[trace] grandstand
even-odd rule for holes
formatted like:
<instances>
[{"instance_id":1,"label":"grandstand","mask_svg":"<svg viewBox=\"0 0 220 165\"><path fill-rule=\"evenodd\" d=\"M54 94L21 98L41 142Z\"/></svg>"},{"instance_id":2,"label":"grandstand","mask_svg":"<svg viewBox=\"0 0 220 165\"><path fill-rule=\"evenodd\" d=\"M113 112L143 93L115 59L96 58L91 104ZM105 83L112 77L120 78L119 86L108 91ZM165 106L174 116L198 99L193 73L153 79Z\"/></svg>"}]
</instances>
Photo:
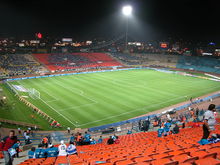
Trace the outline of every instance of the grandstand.
<instances>
[{"instance_id":1,"label":"grandstand","mask_svg":"<svg viewBox=\"0 0 220 165\"><path fill-rule=\"evenodd\" d=\"M92 165L100 164L107 165L134 165L138 164L159 165L176 165L180 164L187 165L216 165L220 163L220 143L212 143L204 145L199 145L198 141L202 135L202 127L191 127L193 123L188 123L187 128L181 129L179 134L174 134L163 137L157 137L157 132L144 132L136 133L128 135L123 135L119 136L120 144L107 145L107 139L103 139L103 143L100 144L77 146L78 155L61 156L45 158L29 159L17 164L22 165L37 164L48 165L46 164L55 165L63 164ZM219 123L216 127L216 131L212 132L213 133L220 134L220 126ZM55 145L56 148L59 145ZM220 121L218 118L218 122Z\"/></svg>"},{"instance_id":2,"label":"grandstand","mask_svg":"<svg viewBox=\"0 0 220 165\"><path fill-rule=\"evenodd\" d=\"M30 146L35 146L41 142L43 136L48 135L52 135L56 147L61 139L68 142L70 135L63 132L53 132L57 130L64 130L71 122L76 132L89 131L96 139L102 134L104 138L102 144L77 146L78 155L60 156L48 158L30 159L27 158L27 151L22 152L24 157L16 161L16 164L24 165L33 164L53 165L66 164L72 164L93 165L97 164L116 165L142 164L155 165L176 165L180 164L187 165L211 165L220 164L220 143L207 144L203 146L198 143L202 135L202 123L193 121L193 116L190 116L187 111L189 107L195 107L201 104L206 103L213 99L219 100L219 93L215 91L219 89L219 59L211 57L202 57L156 54L140 54L134 53L130 54L117 52L113 53L81 53L23 54L19 55L15 54L4 55L0 56L0 70L2 75L8 75L12 77L21 76L21 78L15 81L11 81L3 86L5 91L8 87L17 94L12 99L19 99L23 105L26 109L22 109L23 116L16 116L17 112L14 113L13 120L1 118L2 125L8 127L21 127L25 129L28 127L54 131L50 132L44 131L37 132L31 137L32 145L23 145L23 149L29 151ZM162 137L157 137L157 132L154 130L159 127L153 127L154 119L158 117L166 121L165 115L169 113L168 108L173 110L173 104L179 103L188 100L190 96L197 97L212 92L216 92L192 103L181 104L180 106L175 105L174 109L181 111L183 115L186 115L189 121L184 129L180 129L180 133ZM93 73L101 69L113 71L116 68L124 68L117 73L111 72L102 74L98 73L90 75L86 74L87 78L85 76L80 80L80 73L78 77L71 77L72 72L65 77L58 75L54 78L41 80L38 76L42 73L48 73L50 77L55 76L52 72L74 71L93 69ZM158 82L164 82L154 89L154 86L148 89L147 94L156 92L160 94L162 101L156 102L157 99L150 99L149 106L153 103L160 106L148 110L148 116L141 111L135 114L133 109L127 109L134 106L138 109L139 104L146 106L147 98L151 98L151 95L145 95L146 81L148 86L154 85ZM106 87L110 84L109 89L102 91L103 96L99 94L101 106L97 106L98 102L92 97L84 94L86 90L97 89L106 85ZM107 145L107 136L112 135L112 132L119 135L120 144ZM138 128L138 121L150 119L150 129L146 132ZM110 92L114 90L119 92L122 88L118 84L123 84L123 95L120 94L116 102ZM185 71L201 71L202 75L188 75L184 72L177 72L172 70L182 69ZM159 104L166 102L168 98L174 99L181 94L180 99L169 104ZM170 93L171 85L166 79L172 80L172 88L178 82L174 92ZM24 90L20 93L9 86L14 85L20 90L27 89L27 95ZM219 118L216 129L213 133L220 134ZM50 124L55 121L60 122L62 127ZM153 110L158 110L163 107L163 113L157 113ZM20 142L25 143L24 137L19 135ZM23 78L24 75L38 75L34 77ZM203 74L205 72L217 75L217 77ZM71 109L74 104L73 110L81 109L73 114ZM132 130L133 134L125 135L128 130ZM84 83L86 83L83 90L78 87ZM172 117L175 121L179 121L179 117ZM108 106L104 106L109 98L110 101ZM141 69L138 71L129 71L129 69ZM76 85L77 80L84 81ZM196 94L198 89L205 89ZM148 80L157 81L152 84ZM136 92L128 93L137 88ZM85 110L87 115L83 119ZM96 126L88 129L85 129L90 126ZM76 127L86 128L82 130ZM124 100L126 104L121 105ZM182 123L178 122L180 128ZM213 101L219 105L218 101ZM6 112L9 116L11 112ZM106 116L108 111L110 116ZM201 122L202 113L201 112L200 119ZM32 79L28 80L23 81L23 79ZM196 82L191 84L192 80Z\"/></svg>"},{"instance_id":3,"label":"grandstand","mask_svg":"<svg viewBox=\"0 0 220 165\"><path fill-rule=\"evenodd\" d=\"M118 59L124 63L126 65L141 65L155 67L176 68L184 69L194 71L198 71L214 73L220 74L220 60L219 58L209 57L198 57L192 56L174 55L154 54L139 54L133 53L135 54L115 53L111 53L112 56Z\"/></svg>"},{"instance_id":4,"label":"grandstand","mask_svg":"<svg viewBox=\"0 0 220 165\"><path fill-rule=\"evenodd\" d=\"M106 67L119 66L123 65L119 62L111 58L111 57L104 53L73 53L69 54L34 54L34 56L50 70L52 71L59 70L65 70L83 68L97 68Z\"/></svg>"},{"instance_id":5,"label":"grandstand","mask_svg":"<svg viewBox=\"0 0 220 165\"><path fill-rule=\"evenodd\" d=\"M38 62L37 62L31 54L8 54L6 55L1 55L0 58L1 73L5 75L12 76L24 75L29 74L36 74L42 72L46 72L47 70Z\"/></svg>"}]
</instances>

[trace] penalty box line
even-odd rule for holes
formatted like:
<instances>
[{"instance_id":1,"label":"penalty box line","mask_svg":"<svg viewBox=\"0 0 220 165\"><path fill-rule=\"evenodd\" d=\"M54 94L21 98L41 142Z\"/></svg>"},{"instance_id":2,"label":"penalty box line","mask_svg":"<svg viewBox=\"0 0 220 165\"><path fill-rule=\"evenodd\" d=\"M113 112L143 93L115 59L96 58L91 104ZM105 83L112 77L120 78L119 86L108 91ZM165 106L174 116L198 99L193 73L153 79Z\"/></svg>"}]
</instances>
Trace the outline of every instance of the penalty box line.
<instances>
[{"instance_id":1,"label":"penalty box line","mask_svg":"<svg viewBox=\"0 0 220 165\"><path fill-rule=\"evenodd\" d=\"M42 99L40 97L40 100L53 110L61 116L66 120L76 127L77 126L79 125L76 125L65 116L57 111L57 110L50 105ZM24 85L19 82L18 83L20 84L24 86Z\"/></svg>"}]
</instances>

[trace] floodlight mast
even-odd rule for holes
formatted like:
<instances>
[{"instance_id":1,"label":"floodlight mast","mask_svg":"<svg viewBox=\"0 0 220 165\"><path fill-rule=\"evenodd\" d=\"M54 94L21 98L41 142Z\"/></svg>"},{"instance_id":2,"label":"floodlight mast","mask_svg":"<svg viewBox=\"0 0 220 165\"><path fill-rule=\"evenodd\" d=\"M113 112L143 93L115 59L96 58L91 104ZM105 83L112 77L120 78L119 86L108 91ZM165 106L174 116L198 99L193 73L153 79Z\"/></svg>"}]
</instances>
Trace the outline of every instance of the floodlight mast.
<instances>
[{"instance_id":1,"label":"floodlight mast","mask_svg":"<svg viewBox=\"0 0 220 165\"><path fill-rule=\"evenodd\" d=\"M128 6L124 6L122 9L122 12L123 14L126 18L126 25L125 40L125 49L127 52L128 40L128 24L129 16L133 15L132 14L132 7L130 5L126 5Z\"/></svg>"}]
</instances>

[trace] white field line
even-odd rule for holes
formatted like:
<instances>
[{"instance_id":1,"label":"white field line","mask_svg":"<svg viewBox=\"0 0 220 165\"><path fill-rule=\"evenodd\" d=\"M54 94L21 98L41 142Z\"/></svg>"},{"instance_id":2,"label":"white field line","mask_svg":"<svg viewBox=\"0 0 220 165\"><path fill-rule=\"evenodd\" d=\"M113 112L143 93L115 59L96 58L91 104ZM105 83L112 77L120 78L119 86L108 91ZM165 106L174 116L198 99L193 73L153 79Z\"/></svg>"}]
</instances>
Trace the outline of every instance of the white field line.
<instances>
[{"instance_id":1,"label":"white field line","mask_svg":"<svg viewBox=\"0 0 220 165\"><path fill-rule=\"evenodd\" d=\"M54 108L42 99L41 98L39 99L43 102L49 107L61 116L66 120L72 124L76 127L78 125L76 125L65 116L59 112ZM19 82L18 83L20 84L24 86L24 85Z\"/></svg>"},{"instance_id":2,"label":"white field line","mask_svg":"<svg viewBox=\"0 0 220 165\"><path fill-rule=\"evenodd\" d=\"M44 89L43 92L44 92L53 98L55 99L47 101L44 102L49 102L58 101L60 99L56 99L58 98L54 96L47 92L48 91Z\"/></svg>"},{"instance_id":3,"label":"white field line","mask_svg":"<svg viewBox=\"0 0 220 165\"><path fill-rule=\"evenodd\" d=\"M66 120L76 127L78 125L76 125L65 116L61 113L59 112L54 108L46 102L40 98L40 100L50 107L52 109Z\"/></svg>"},{"instance_id":4,"label":"white field line","mask_svg":"<svg viewBox=\"0 0 220 165\"><path fill-rule=\"evenodd\" d=\"M107 78L111 81L112 81L112 83L118 86L126 87L137 88L143 88L155 91L159 93L160 93L173 96L181 96L179 95L163 91L148 87L144 86L145 85L147 85L145 81L144 84L144 85L123 85L127 83L127 81L120 80L119 82L122 82L120 83L116 82L119 81L115 79L111 79ZM124 80L133 80L131 79L136 78L139 76L132 76L131 78L127 78ZM102 77L101 75L100 77Z\"/></svg>"},{"instance_id":5,"label":"white field line","mask_svg":"<svg viewBox=\"0 0 220 165\"><path fill-rule=\"evenodd\" d=\"M51 102L59 101L59 99L53 99L55 100L44 101L48 103Z\"/></svg>"},{"instance_id":6,"label":"white field line","mask_svg":"<svg viewBox=\"0 0 220 165\"><path fill-rule=\"evenodd\" d=\"M95 103L86 104L78 106L72 107L73 108L69 107L71 108L59 109L62 111L68 109L78 109L84 106L90 106L99 102L96 101ZM120 104L129 108L133 108L125 104L121 103Z\"/></svg>"},{"instance_id":7,"label":"white field line","mask_svg":"<svg viewBox=\"0 0 220 165\"><path fill-rule=\"evenodd\" d=\"M119 116L130 113L135 111L139 111L139 110L151 107L154 107L154 105L150 106L148 106L141 108L134 109L133 111L125 112L118 115L109 116L109 117L101 119L102 120L91 121L93 122L88 122L83 124L77 125L78 126L86 125L89 124L94 123L105 120L111 118ZM171 101L176 100L180 98L184 97L186 96L181 96L183 97L179 97L174 99L167 100L169 101L162 102L156 105L158 105L163 104ZM218 86L211 88L207 89L207 90L217 88ZM64 87L59 84L58 85L69 90L68 88ZM114 79L108 79L112 81ZM77 126L76 125L71 122L73 125ZM98 102L94 100L97 104ZM101 77L104 77L102 76L98 75ZM78 90L80 89L74 88ZM189 95L191 94L187 95L187 96L191 96ZM82 95L82 91L81 94L79 95ZM194 82L197 83L199 82ZM206 90L202 90L205 91L206 91ZM198 93L200 92L195 92ZM56 81L58 81L57 79ZM194 92L193 94L195 94ZM93 102L92 104L94 104ZM73 106L72 108L74 108ZM106 77L105 78L106 80ZM75 91L74 92L75 94Z\"/></svg>"},{"instance_id":8,"label":"white field line","mask_svg":"<svg viewBox=\"0 0 220 165\"><path fill-rule=\"evenodd\" d=\"M181 96L183 97L180 97L168 100L169 101L162 102L155 105L155 104L141 108L134 109L134 110L122 113L118 115L115 115L111 116L98 120L90 122L89 122L82 124L81 124L77 126L81 126L89 124L94 123L108 119L124 115L125 114L129 114L129 113L145 109L146 108L154 107L158 105L166 103L172 101L177 100L181 98L184 98L185 96ZM215 86L217 87L209 88L206 90L202 90L205 91L212 89L219 88L219 86ZM200 92L195 92L197 93L192 93L195 94ZM187 96L191 96L189 95L188 95Z\"/></svg>"},{"instance_id":9,"label":"white field line","mask_svg":"<svg viewBox=\"0 0 220 165\"><path fill-rule=\"evenodd\" d=\"M111 116L98 120L90 122L89 122L82 124L78 125L80 126L89 124L94 123L108 119L124 115L124 114L128 114L136 111L142 110L146 108L149 108L157 106L161 104L167 103L168 102L179 99L184 97L183 95L182 97L171 99L167 101L162 102L155 105L156 104L149 105L151 106L147 106L140 108L135 109L131 111L126 112L116 115Z\"/></svg>"},{"instance_id":10,"label":"white field line","mask_svg":"<svg viewBox=\"0 0 220 165\"><path fill-rule=\"evenodd\" d=\"M66 108L60 109L56 109L60 111L58 112L64 111L70 109L77 109L84 106L89 106L95 104L99 103L98 102L85 96L83 91L79 89L75 88L70 88L72 89L76 89L81 92L79 94L78 92L76 93L75 90L71 90L72 94L73 92L79 95L84 97L89 100L93 102L93 103L84 104L77 106L70 106ZM60 85L60 81L56 80L58 82L56 84L59 86L64 87L62 88L68 89L69 92L70 89L65 87L61 85ZM48 102L52 102L56 100L52 100L50 101L45 101ZM45 83L49 84L51 83L47 82Z\"/></svg>"},{"instance_id":11,"label":"white field line","mask_svg":"<svg viewBox=\"0 0 220 165\"><path fill-rule=\"evenodd\" d=\"M55 84L57 84L63 88L64 88L68 91L72 91L70 92L75 93L82 96L91 101L95 103L99 103L97 101L90 98L86 96L85 95L83 91L82 90L79 91L82 91L81 93L78 93L73 90L74 88L68 88L59 84L61 81L60 81L56 79L55 80L55 81L59 82ZM79 89L75 88L75 89L79 90ZM56 78L56 77L55 76L55 78Z\"/></svg>"},{"instance_id":12,"label":"white field line","mask_svg":"<svg viewBox=\"0 0 220 165\"><path fill-rule=\"evenodd\" d=\"M68 107L68 108L59 109L58 108L59 112L65 111L71 109L78 109L82 107L94 105L92 104L98 104L96 103L87 103L89 104L85 104L77 106Z\"/></svg>"}]
</instances>

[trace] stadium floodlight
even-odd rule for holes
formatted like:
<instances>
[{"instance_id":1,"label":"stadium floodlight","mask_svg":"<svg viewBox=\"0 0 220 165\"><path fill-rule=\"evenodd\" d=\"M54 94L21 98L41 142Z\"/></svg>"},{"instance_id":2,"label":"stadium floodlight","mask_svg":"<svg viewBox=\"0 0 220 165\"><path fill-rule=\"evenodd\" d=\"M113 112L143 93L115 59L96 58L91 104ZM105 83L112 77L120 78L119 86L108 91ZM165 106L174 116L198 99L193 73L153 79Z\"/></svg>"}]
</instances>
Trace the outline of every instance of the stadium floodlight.
<instances>
[{"instance_id":1,"label":"stadium floodlight","mask_svg":"<svg viewBox=\"0 0 220 165\"><path fill-rule=\"evenodd\" d=\"M133 11L132 6L128 5L127 5L123 7L122 10L123 15L126 16L126 27L125 42L125 48L126 52L127 50L128 36L127 38L128 34L128 19L130 15L131 17L132 13L132 9Z\"/></svg>"},{"instance_id":2,"label":"stadium floodlight","mask_svg":"<svg viewBox=\"0 0 220 165\"><path fill-rule=\"evenodd\" d=\"M132 7L129 5L125 6L122 8L122 13L126 16L130 16L132 13Z\"/></svg>"}]
</instances>

